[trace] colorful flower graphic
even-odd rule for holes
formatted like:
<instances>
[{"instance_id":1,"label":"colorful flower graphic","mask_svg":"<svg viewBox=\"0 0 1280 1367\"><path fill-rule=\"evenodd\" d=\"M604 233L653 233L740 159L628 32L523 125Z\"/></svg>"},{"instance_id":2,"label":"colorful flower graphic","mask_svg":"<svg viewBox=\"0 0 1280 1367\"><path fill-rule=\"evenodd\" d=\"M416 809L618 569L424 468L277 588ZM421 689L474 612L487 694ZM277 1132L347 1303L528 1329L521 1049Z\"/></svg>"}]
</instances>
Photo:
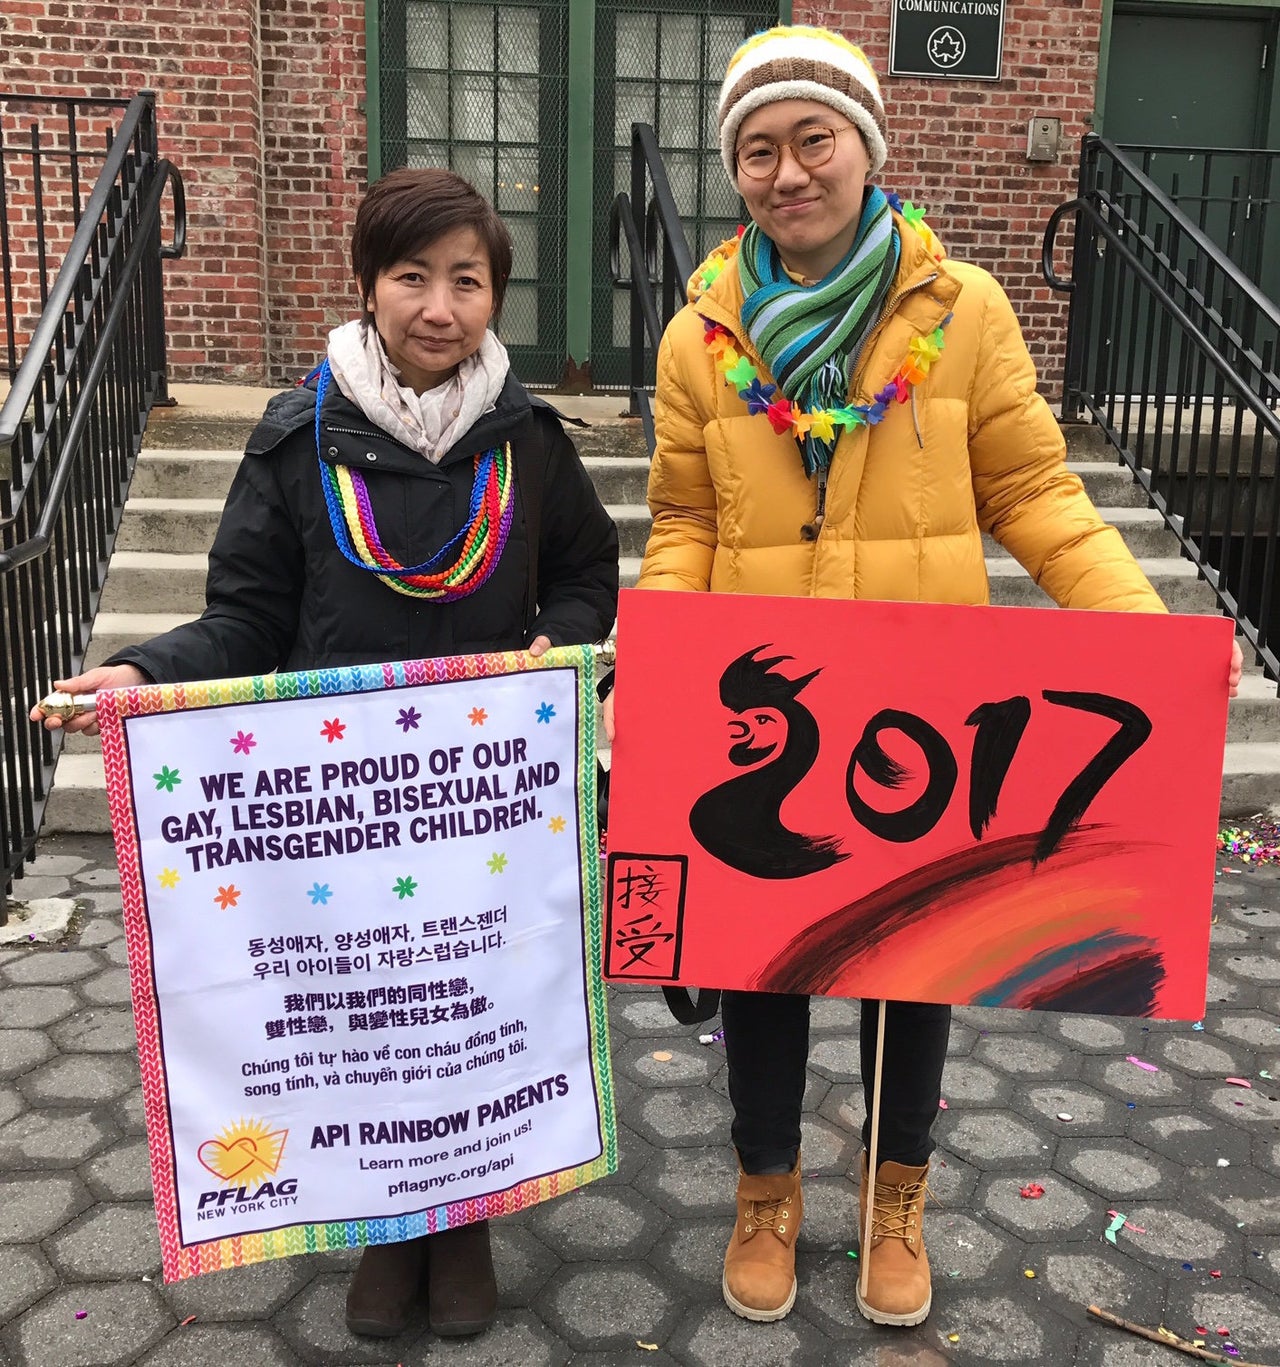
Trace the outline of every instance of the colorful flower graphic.
<instances>
[{"instance_id":1,"label":"colorful flower graphic","mask_svg":"<svg viewBox=\"0 0 1280 1367\"><path fill-rule=\"evenodd\" d=\"M399 900L413 897L418 885L409 875L396 880L393 889Z\"/></svg>"},{"instance_id":2,"label":"colorful flower graphic","mask_svg":"<svg viewBox=\"0 0 1280 1367\"><path fill-rule=\"evenodd\" d=\"M326 905L333 893L327 884L323 885L316 882L308 892L312 905Z\"/></svg>"},{"instance_id":3,"label":"colorful flower graphic","mask_svg":"<svg viewBox=\"0 0 1280 1367\"><path fill-rule=\"evenodd\" d=\"M167 889L175 888L180 880L180 876L176 870L170 868L166 868L161 870L158 876L158 881L161 887Z\"/></svg>"},{"instance_id":4,"label":"colorful flower graphic","mask_svg":"<svg viewBox=\"0 0 1280 1367\"><path fill-rule=\"evenodd\" d=\"M473 726L483 726L487 719L487 714L486 710L480 707L475 707L468 715L468 719Z\"/></svg>"},{"instance_id":5,"label":"colorful flower graphic","mask_svg":"<svg viewBox=\"0 0 1280 1367\"><path fill-rule=\"evenodd\" d=\"M346 726L336 718L325 722L321 729L321 733L329 743L343 739Z\"/></svg>"},{"instance_id":6,"label":"colorful flower graphic","mask_svg":"<svg viewBox=\"0 0 1280 1367\"><path fill-rule=\"evenodd\" d=\"M217 903L222 910L236 907L241 893L233 884L225 887L220 886L213 900Z\"/></svg>"},{"instance_id":7,"label":"colorful flower graphic","mask_svg":"<svg viewBox=\"0 0 1280 1367\"><path fill-rule=\"evenodd\" d=\"M235 737L231 738L230 742L235 753L249 755L252 749L257 743L252 733L246 733L242 731L238 731Z\"/></svg>"},{"instance_id":8,"label":"colorful flower graphic","mask_svg":"<svg viewBox=\"0 0 1280 1367\"><path fill-rule=\"evenodd\" d=\"M181 780L178 769L170 770L166 764L159 773L152 775L156 782L157 791L164 790L172 793Z\"/></svg>"},{"instance_id":9,"label":"colorful flower graphic","mask_svg":"<svg viewBox=\"0 0 1280 1367\"><path fill-rule=\"evenodd\" d=\"M544 701L538 708L536 712L536 719L538 723L544 723L549 724L551 719L555 716L555 707L549 703Z\"/></svg>"},{"instance_id":10,"label":"colorful flower graphic","mask_svg":"<svg viewBox=\"0 0 1280 1367\"><path fill-rule=\"evenodd\" d=\"M552 817L548 823L548 827L551 832L558 834L563 832L566 827L565 817L557 815Z\"/></svg>"},{"instance_id":11,"label":"colorful flower graphic","mask_svg":"<svg viewBox=\"0 0 1280 1367\"><path fill-rule=\"evenodd\" d=\"M488 867L491 874L499 874L504 872L508 862L507 857L503 854L495 852L488 861Z\"/></svg>"},{"instance_id":12,"label":"colorful flower graphic","mask_svg":"<svg viewBox=\"0 0 1280 1367\"><path fill-rule=\"evenodd\" d=\"M405 709L401 709L395 723L400 726L406 735L410 729L417 730L422 714L411 706Z\"/></svg>"}]
</instances>

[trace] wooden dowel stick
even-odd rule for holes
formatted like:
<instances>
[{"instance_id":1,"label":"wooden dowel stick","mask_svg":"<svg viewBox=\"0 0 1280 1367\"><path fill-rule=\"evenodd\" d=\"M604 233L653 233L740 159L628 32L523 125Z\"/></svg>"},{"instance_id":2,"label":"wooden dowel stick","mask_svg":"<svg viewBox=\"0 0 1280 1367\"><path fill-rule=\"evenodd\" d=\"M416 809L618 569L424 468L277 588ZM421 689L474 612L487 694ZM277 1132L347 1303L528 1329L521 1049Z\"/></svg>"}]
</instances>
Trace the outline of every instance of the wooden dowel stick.
<instances>
[{"instance_id":1,"label":"wooden dowel stick","mask_svg":"<svg viewBox=\"0 0 1280 1367\"><path fill-rule=\"evenodd\" d=\"M1233 1367L1263 1367L1263 1365L1249 1363L1240 1358L1223 1355L1188 1342L1179 1337L1171 1338L1161 1334L1156 1330L1130 1322L1095 1305L1088 1305L1089 1313L1112 1325L1164 1346L1178 1350L1206 1361L1229 1364Z\"/></svg>"},{"instance_id":2,"label":"wooden dowel stick","mask_svg":"<svg viewBox=\"0 0 1280 1367\"><path fill-rule=\"evenodd\" d=\"M869 1269L875 1201L875 1189L878 1155L878 1134L886 1010L886 1000L880 1000L878 1004L878 1021L870 1116L870 1139L868 1155L868 1195L865 1220L861 1235L859 1285L859 1292L865 1298L868 1289Z\"/></svg>"}]
</instances>

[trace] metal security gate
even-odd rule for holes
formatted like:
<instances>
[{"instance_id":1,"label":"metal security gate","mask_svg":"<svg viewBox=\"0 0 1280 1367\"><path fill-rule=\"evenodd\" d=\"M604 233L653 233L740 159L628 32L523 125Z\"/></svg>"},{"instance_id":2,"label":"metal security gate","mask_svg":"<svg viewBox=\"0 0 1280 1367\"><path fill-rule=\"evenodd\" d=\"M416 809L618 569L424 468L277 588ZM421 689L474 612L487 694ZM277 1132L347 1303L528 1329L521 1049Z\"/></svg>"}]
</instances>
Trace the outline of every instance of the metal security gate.
<instances>
[{"instance_id":1,"label":"metal security gate","mask_svg":"<svg viewBox=\"0 0 1280 1367\"><path fill-rule=\"evenodd\" d=\"M369 62L376 81L378 156L370 158L381 173L402 165L438 165L453 168L493 202L511 232L516 250L500 328L516 371L526 382L545 385L560 381L567 356L565 295L567 199L568 0L521 0L517 6L470 0L382 0L371 28Z\"/></svg>"},{"instance_id":2,"label":"metal security gate","mask_svg":"<svg viewBox=\"0 0 1280 1367\"><path fill-rule=\"evenodd\" d=\"M729 58L744 38L779 21L778 0L596 0L593 218L591 328L592 379L597 387L626 388L629 309L627 294L613 289L607 271L610 209L617 195L630 189L631 123L649 123L655 130L676 203L695 261L735 230L745 212L721 165L716 115L719 92Z\"/></svg>"}]
</instances>

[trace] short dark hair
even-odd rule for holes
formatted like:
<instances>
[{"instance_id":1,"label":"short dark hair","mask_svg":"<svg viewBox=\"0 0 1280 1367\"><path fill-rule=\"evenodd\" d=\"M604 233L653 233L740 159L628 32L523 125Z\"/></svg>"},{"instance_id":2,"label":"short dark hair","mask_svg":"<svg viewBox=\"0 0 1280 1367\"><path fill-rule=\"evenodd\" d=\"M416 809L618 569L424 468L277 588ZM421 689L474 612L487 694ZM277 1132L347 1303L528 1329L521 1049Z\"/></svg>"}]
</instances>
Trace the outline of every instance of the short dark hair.
<instances>
[{"instance_id":1,"label":"short dark hair","mask_svg":"<svg viewBox=\"0 0 1280 1367\"><path fill-rule=\"evenodd\" d=\"M369 188L357 211L351 244L352 267L364 302L368 302L380 273L409 258L447 234L464 227L473 229L487 253L491 270L495 317L500 313L512 266L513 248L511 235L492 205L467 181L448 169L434 168L400 168L385 175Z\"/></svg>"}]
</instances>

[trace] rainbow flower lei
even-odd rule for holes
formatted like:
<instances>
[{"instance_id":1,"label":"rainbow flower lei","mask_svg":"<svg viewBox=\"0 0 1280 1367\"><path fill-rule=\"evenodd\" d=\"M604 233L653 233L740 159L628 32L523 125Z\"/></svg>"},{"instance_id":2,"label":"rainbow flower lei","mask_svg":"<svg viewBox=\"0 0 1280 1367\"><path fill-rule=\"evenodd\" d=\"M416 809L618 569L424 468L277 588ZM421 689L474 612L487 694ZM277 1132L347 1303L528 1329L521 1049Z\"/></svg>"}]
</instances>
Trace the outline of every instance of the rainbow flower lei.
<instances>
[{"instance_id":1,"label":"rainbow flower lei","mask_svg":"<svg viewBox=\"0 0 1280 1367\"><path fill-rule=\"evenodd\" d=\"M758 368L737 349L737 338L722 325L704 319L704 344L715 359L716 369L746 403L750 414L765 414L776 432L801 440L811 434L823 441L833 441L838 428L849 431L863 425L874 426L883 420L891 402L906 403L910 397L911 387L923 380L942 353L944 342L943 328L952 320L949 313L932 332L912 339L907 355L890 382L874 395L872 404L850 404L837 408L806 411L790 401L771 383L762 383ZM916 231L934 260L943 260L943 247L923 219L924 210L889 193L889 203ZM717 249L708 257L696 282L705 293L736 254L745 228L739 227L735 240Z\"/></svg>"}]
</instances>

